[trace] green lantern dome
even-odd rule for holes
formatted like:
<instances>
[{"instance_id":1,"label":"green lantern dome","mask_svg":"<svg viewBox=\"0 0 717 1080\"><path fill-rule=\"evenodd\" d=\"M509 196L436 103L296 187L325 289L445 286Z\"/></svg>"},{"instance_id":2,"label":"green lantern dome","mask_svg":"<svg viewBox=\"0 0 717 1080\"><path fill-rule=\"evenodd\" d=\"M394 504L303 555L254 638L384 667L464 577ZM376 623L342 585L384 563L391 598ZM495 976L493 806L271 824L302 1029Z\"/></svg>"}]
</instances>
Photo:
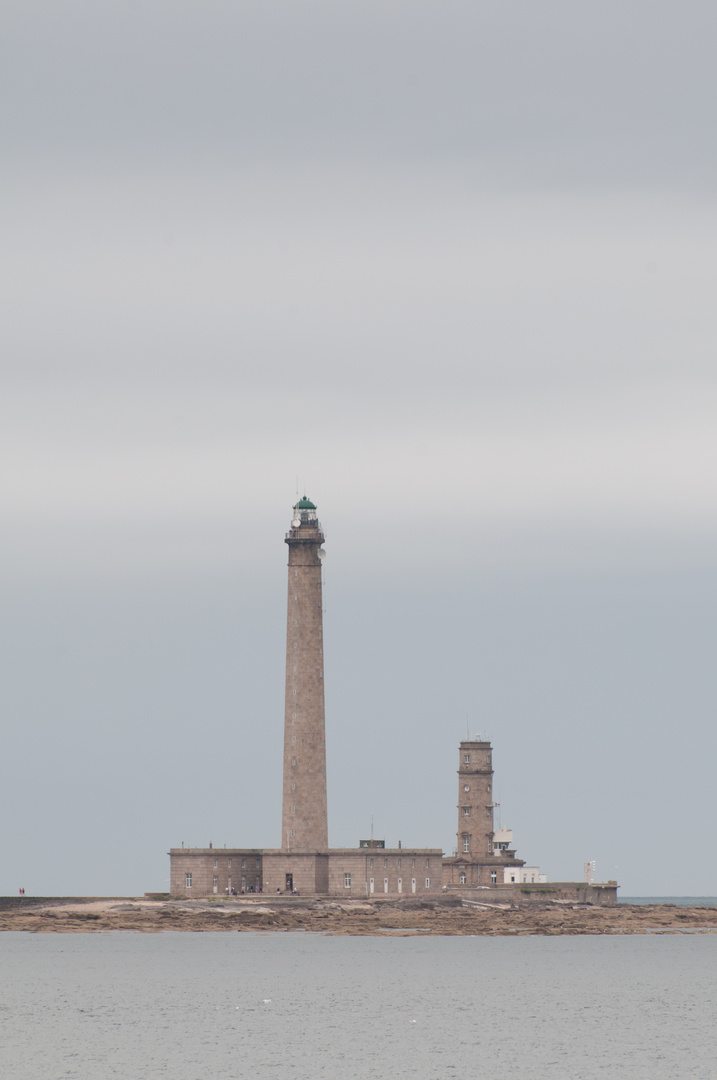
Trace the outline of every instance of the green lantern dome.
<instances>
[{"instance_id":1,"label":"green lantern dome","mask_svg":"<svg viewBox=\"0 0 717 1080\"><path fill-rule=\"evenodd\" d=\"M302 499L296 504L295 503L294 509L299 510L315 510L316 506L304 495Z\"/></svg>"}]
</instances>

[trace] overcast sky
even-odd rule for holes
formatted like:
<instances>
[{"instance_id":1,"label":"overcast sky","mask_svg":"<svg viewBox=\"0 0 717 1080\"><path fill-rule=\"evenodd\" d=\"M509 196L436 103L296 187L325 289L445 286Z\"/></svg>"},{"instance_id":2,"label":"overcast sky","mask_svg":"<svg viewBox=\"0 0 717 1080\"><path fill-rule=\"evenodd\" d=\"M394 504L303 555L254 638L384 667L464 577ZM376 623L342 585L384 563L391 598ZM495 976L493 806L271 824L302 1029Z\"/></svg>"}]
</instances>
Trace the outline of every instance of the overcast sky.
<instances>
[{"instance_id":1,"label":"overcast sky","mask_svg":"<svg viewBox=\"0 0 717 1080\"><path fill-rule=\"evenodd\" d=\"M2 31L2 391L0 398L2 561L0 893L132 894L167 888L170 845L277 846L280 836L286 550L283 540L298 486L316 502L327 535L325 641L330 843L351 846L374 830L389 842L455 848L458 740L479 732L492 738L501 821L514 829L517 853L555 879L580 879L586 859L628 895L715 895L715 544L717 230L714 47L717 11L708 1L543 0L194 0L7 0Z\"/></svg>"}]
</instances>

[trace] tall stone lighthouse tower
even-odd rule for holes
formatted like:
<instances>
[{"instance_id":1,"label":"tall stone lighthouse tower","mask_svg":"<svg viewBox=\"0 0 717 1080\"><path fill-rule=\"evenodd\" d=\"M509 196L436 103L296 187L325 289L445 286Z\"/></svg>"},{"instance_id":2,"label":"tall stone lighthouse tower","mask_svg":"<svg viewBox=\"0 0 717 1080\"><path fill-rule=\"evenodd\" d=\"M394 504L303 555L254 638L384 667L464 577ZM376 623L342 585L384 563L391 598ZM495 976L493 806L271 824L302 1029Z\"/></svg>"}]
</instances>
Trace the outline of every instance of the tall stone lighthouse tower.
<instances>
[{"instance_id":1,"label":"tall stone lighthouse tower","mask_svg":"<svg viewBox=\"0 0 717 1080\"><path fill-rule=\"evenodd\" d=\"M291 527L285 538L288 548L288 595L282 830L281 849L293 853L325 853L328 849L323 649L321 562L324 537L317 515L316 506L305 496L294 505Z\"/></svg>"}]
</instances>

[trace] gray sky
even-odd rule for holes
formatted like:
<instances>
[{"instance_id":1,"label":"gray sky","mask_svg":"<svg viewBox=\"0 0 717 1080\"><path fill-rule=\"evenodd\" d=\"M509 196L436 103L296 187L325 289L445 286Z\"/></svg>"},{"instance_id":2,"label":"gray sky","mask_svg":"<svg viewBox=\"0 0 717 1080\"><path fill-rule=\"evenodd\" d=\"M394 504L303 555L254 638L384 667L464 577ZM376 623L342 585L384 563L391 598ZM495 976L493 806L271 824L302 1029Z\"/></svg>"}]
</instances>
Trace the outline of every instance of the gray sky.
<instances>
[{"instance_id":1,"label":"gray sky","mask_svg":"<svg viewBox=\"0 0 717 1080\"><path fill-rule=\"evenodd\" d=\"M286 556L283 540L298 482L316 502L327 534L325 635L331 843L354 844L374 826L389 841L454 848L457 744L469 729L492 737L502 821L514 829L518 853L554 878L578 878L590 858L628 894L717 894L709 843L715 825L715 324L715 4L436 1L86 2L9 2L3 18L3 320L0 410L3 615L0 893L134 893L167 885L169 845L275 845L279 842Z\"/></svg>"}]
</instances>

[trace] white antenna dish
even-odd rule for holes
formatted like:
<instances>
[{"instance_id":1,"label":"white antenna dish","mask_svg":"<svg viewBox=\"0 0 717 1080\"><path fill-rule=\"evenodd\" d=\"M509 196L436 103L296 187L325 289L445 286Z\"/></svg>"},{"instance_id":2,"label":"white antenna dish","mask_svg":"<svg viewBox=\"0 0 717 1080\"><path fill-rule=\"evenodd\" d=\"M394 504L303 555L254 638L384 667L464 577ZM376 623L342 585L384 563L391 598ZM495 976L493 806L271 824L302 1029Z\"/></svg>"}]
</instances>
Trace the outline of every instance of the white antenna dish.
<instances>
[{"instance_id":1,"label":"white antenna dish","mask_svg":"<svg viewBox=\"0 0 717 1080\"><path fill-rule=\"evenodd\" d=\"M324 549L320 549L319 548L318 553L319 558L323 559L326 557L326 553Z\"/></svg>"},{"instance_id":2,"label":"white antenna dish","mask_svg":"<svg viewBox=\"0 0 717 1080\"><path fill-rule=\"evenodd\" d=\"M292 526L295 527L299 527L301 523L301 519L298 517L292 519Z\"/></svg>"}]
</instances>

